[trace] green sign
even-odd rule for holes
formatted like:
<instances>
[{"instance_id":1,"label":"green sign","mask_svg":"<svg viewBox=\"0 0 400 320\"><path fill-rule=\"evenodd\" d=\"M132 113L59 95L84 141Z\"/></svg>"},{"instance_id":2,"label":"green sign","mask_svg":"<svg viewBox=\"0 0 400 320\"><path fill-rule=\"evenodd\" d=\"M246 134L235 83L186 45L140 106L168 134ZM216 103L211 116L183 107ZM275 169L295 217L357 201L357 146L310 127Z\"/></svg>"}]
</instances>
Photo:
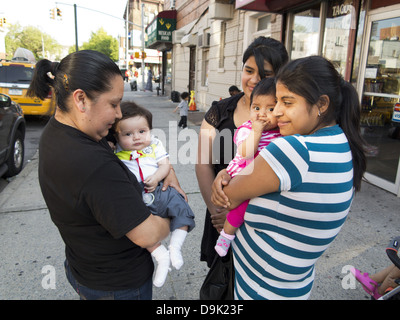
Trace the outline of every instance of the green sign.
<instances>
[{"instance_id":1,"label":"green sign","mask_svg":"<svg viewBox=\"0 0 400 320\"><path fill-rule=\"evenodd\" d=\"M147 29L148 38L146 46L150 46L156 42L172 42L172 32L176 30L176 19L172 19L157 17Z\"/></svg>"}]
</instances>

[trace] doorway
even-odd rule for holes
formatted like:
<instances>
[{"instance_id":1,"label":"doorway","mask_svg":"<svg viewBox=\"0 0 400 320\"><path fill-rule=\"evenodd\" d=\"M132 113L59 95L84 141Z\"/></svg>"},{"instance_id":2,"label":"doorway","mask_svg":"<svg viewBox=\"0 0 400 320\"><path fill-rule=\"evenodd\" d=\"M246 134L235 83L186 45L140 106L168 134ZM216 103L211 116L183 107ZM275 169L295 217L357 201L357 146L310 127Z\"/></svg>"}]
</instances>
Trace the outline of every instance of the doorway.
<instances>
[{"instance_id":1,"label":"doorway","mask_svg":"<svg viewBox=\"0 0 400 320\"><path fill-rule=\"evenodd\" d=\"M361 127L363 136L367 143L367 168L366 179L375 185L400 196L400 65L400 7L399 10L394 10L383 12L382 10L372 11L367 20L366 28L366 43L362 63L362 68L358 91L361 95Z\"/></svg>"}]
</instances>

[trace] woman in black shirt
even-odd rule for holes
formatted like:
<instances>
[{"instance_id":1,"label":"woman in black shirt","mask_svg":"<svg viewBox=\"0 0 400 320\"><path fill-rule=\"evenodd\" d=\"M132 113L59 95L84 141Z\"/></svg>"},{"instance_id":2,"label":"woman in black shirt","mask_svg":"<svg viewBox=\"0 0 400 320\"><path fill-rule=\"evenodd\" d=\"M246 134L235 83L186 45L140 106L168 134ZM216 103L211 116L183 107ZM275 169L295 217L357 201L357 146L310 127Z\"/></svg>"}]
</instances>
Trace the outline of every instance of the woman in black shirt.
<instances>
[{"instance_id":1,"label":"woman in black shirt","mask_svg":"<svg viewBox=\"0 0 400 320\"><path fill-rule=\"evenodd\" d=\"M103 54L88 49L70 54L59 63L42 60L37 63L32 82L29 89L29 94L44 99L53 88L57 101L57 109L54 117L50 119L42 134L39 149L39 180L42 192L53 221L58 228L65 245L67 278L82 299L152 299L152 284L153 264L150 254L146 249L169 235L169 220L152 215L142 200L142 190L135 177L114 154L104 138L117 118L121 117L120 105L124 90L123 78L116 64Z\"/></svg>"},{"instance_id":2,"label":"woman in black shirt","mask_svg":"<svg viewBox=\"0 0 400 320\"><path fill-rule=\"evenodd\" d=\"M242 93L214 103L206 114L200 129L198 149L198 160L196 166L196 173L201 193L207 207L203 236L201 244L201 261L206 261L209 267L214 259L216 253L214 247L228 212L225 208L217 208L211 201L211 186L219 170L225 169L234 156L235 152L233 140L234 132L239 126L250 119L250 98L252 90L263 77L273 77L288 60L288 55L286 49L279 41L261 36L255 39L246 50L243 56L243 67L241 79Z\"/></svg>"}]
</instances>

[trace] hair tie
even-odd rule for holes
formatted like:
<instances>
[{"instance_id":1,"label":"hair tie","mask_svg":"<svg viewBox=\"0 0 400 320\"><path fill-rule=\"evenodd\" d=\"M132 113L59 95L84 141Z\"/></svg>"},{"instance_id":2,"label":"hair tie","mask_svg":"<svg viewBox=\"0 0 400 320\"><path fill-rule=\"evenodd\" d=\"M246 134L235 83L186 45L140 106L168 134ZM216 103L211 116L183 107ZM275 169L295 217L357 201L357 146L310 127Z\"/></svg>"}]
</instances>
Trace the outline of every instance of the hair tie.
<instances>
[{"instance_id":1,"label":"hair tie","mask_svg":"<svg viewBox=\"0 0 400 320\"><path fill-rule=\"evenodd\" d=\"M63 85L65 90L68 91L69 89L69 80L67 74L64 74L63 77Z\"/></svg>"},{"instance_id":2,"label":"hair tie","mask_svg":"<svg viewBox=\"0 0 400 320\"><path fill-rule=\"evenodd\" d=\"M47 76L51 79L54 80L55 78L55 77L51 72L47 72Z\"/></svg>"}]
</instances>

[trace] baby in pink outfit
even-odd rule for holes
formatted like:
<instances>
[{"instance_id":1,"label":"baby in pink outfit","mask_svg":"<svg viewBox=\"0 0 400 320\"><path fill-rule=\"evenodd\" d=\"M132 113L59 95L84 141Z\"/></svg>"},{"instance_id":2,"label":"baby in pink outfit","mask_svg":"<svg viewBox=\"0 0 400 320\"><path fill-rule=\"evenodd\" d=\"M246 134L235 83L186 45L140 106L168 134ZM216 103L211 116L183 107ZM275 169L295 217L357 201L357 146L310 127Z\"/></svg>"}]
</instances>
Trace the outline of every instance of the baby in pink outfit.
<instances>
[{"instance_id":1,"label":"baby in pink outfit","mask_svg":"<svg viewBox=\"0 0 400 320\"><path fill-rule=\"evenodd\" d=\"M281 136L277 124L277 119L271 114L276 104L275 89L275 83L273 78L265 78L259 82L252 92L251 99L250 120L241 125L236 131L233 140L237 146L237 152L233 160L229 164L226 170L232 178L240 172L244 168L249 165L263 148L269 144L271 140ZM230 242L234 239L236 230L240 227L244 220L244 216L249 200L247 200L228 213L222 230L216 244L215 249L220 256L225 256L230 246Z\"/></svg>"}]
</instances>

